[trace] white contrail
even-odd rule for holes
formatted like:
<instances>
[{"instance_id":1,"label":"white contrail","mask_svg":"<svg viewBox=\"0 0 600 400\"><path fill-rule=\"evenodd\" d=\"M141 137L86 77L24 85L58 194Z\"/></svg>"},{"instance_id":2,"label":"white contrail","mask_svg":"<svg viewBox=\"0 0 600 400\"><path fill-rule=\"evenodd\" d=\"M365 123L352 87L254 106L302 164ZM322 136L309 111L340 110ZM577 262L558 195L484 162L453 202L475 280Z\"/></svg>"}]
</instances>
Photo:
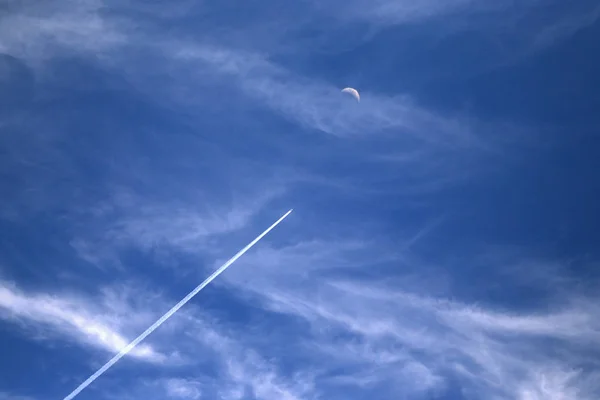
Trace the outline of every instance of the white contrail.
<instances>
[{"instance_id":1,"label":"white contrail","mask_svg":"<svg viewBox=\"0 0 600 400\"><path fill-rule=\"evenodd\" d=\"M62 400L69 400L73 398L89 385L132 349L170 317L184 305L194 296L225 270L228 267L246 252L269 232L293 211L291 208L289 211L230 259L185 297L145 331L123 349L96 372Z\"/></svg>"}]
</instances>

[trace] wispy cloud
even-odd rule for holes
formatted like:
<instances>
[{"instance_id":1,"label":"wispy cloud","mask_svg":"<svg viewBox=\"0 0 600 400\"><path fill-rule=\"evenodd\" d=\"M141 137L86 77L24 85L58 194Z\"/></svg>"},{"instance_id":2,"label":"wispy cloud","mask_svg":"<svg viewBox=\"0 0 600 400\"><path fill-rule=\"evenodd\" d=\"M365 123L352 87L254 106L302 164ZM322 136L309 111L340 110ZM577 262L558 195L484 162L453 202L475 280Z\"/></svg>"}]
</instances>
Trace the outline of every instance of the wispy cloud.
<instances>
[{"instance_id":1,"label":"wispy cloud","mask_svg":"<svg viewBox=\"0 0 600 400\"><path fill-rule=\"evenodd\" d=\"M172 398L195 399L201 398L202 393L200 389L200 384L196 381L185 379L180 379L175 378L169 379L165 383L167 395Z\"/></svg>"},{"instance_id":2,"label":"wispy cloud","mask_svg":"<svg viewBox=\"0 0 600 400\"><path fill-rule=\"evenodd\" d=\"M34 400L34 398L33 397L23 396L6 392L2 391L0 391L0 400Z\"/></svg>"},{"instance_id":3,"label":"wispy cloud","mask_svg":"<svg viewBox=\"0 0 600 400\"><path fill-rule=\"evenodd\" d=\"M239 330L227 322L221 322L201 307L189 304L162 327L153 340L167 347L174 348L186 354L185 369L173 369L161 372L160 378L151 380L143 376L127 376L127 383L124 387L111 385L101 391L104 398L140 398L159 399L167 395L174 398L193 399L210 396L231 400L240 399L249 394L260 400L273 400L278 399L295 400L315 398L316 390L315 373L302 369L290 374L284 372L280 369L285 360L278 358L267 358L262 354L264 349L255 341L256 337L251 333L252 327L247 327ZM168 301L165 296L153 304L166 308Z\"/></svg>"},{"instance_id":4,"label":"wispy cloud","mask_svg":"<svg viewBox=\"0 0 600 400\"><path fill-rule=\"evenodd\" d=\"M600 377L600 374L590 374L582 383L581 374L581 370L575 369L561 369L556 366L542 366L539 371L530 374L531 380L522 384L516 391L519 400L538 400L547 399L551 400L584 399L591 398L590 395L597 395L599 390L598 385L592 382Z\"/></svg>"},{"instance_id":5,"label":"wispy cloud","mask_svg":"<svg viewBox=\"0 0 600 400\"><path fill-rule=\"evenodd\" d=\"M560 292L569 302L534 310L476 304L451 289L434 294L429 290L438 277L406 255L414 243L424 238L418 234L404 246L365 234L350 224L336 226L329 213L325 223L318 209L307 206L303 215L312 214L314 224L298 222L296 237L313 237L293 244L265 245L243 259L216 284L225 301L251 301L240 318L226 318L233 308L214 301L204 308L189 306L130 354L154 367L174 358L168 351L185 353L186 370L152 370L161 376L151 382L146 375L106 395L121 398L203 398L243 399L247 392L262 400L299 400L330 397L350 392L366 397L424 397L458 383L471 398L534 400L544 398L595 399L600 379L588 350L600 342L600 327L594 317L600 311L593 299L580 299L564 288ZM190 176L198 176L197 164L190 162L173 174L153 165L157 157L131 146L152 161L141 162L132 174L134 182L160 182L151 188L118 195L68 211L73 246L80 257L97 264L119 261L119 251L134 249L149 253L159 248L176 257L192 257L194 272L210 258L225 257L222 249L232 247L233 237L259 219L262 212L294 188L273 189L272 182L296 183L308 175L327 183L346 180L352 167L365 181L397 185L398 177L417 176L422 187L486 168L484 163L469 163L470 156L504 152L507 133L500 139L493 135L496 129L466 116L426 109L407 94L391 95L364 88L360 106L340 95L337 84L282 62L276 36L262 43L257 26L225 27L223 39L210 28L205 35L174 29L161 29L151 21L176 21L194 12L210 14L207 4L180 3L167 15L162 7L139 2L75 1L25 7L13 2L14 11L0 18L0 50L36 64L62 54L75 54L124 79L141 98L188 116L218 109L244 127L244 138L260 140L267 147L256 162L274 169L292 171L293 178L274 172L265 178L232 161L237 159L227 151L221 162L231 168L214 180L231 188L204 192ZM5 283L0 285L0 318L17 323L36 339L74 341L85 347L115 353L156 318L156 310L167 310L172 296L136 291L137 296L128 295L138 280L91 296L23 290ZM442 15L467 13L501 7L468 0L420 2L355 0L344 4L308 2L310 10L318 12L317 21L338 21L325 27L339 33L352 24L369 23L380 27L421 22ZM212 153L183 138L168 156L192 161ZM191 118L195 137L202 128L212 134L200 118ZM255 133L283 121L287 124L261 136ZM285 30L285 19L275 19L267 26ZM122 158L129 161L139 153L127 150ZM116 165L108 156L96 165ZM318 193L303 191L307 203ZM295 26L290 26L284 41L293 37ZM227 96L215 95L214 88L225 89ZM273 118L263 122L260 113L265 111ZM150 17L137 23L132 14ZM308 18L301 13L298 24L305 24ZM184 157L177 151L192 148ZM96 162L106 155L99 151Z\"/></svg>"},{"instance_id":6,"label":"wispy cloud","mask_svg":"<svg viewBox=\"0 0 600 400\"><path fill-rule=\"evenodd\" d=\"M444 15L455 13L458 11L465 13L484 7L490 8L494 6L475 0L454 0L448 1L432 0L428 0L416 3L403 0L376 0L371 2L363 0L354 0L346 3L335 3L330 5L328 10L331 15L337 15L338 18L346 18L356 20L365 20L375 24L386 25L408 24L415 23Z\"/></svg>"},{"instance_id":7,"label":"wispy cloud","mask_svg":"<svg viewBox=\"0 0 600 400\"><path fill-rule=\"evenodd\" d=\"M278 161L278 170L289 170L287 179L298 181L298 176L317 177L331 185L355 186L357 182L343 183L344 178L328 174L329 160L356 160L355 168L377 169L377 173L366 174L365 181L372 182L377 176L377 182L415 192L434 190L470 176L487 164L481 162L474 168L475 161L488 160L497 155L508 156L507 145L516 135L513 130L495 127L464 114L432 110L420 104L408 93L390 94L359 87L364 100L358 105L338 93L342 89L329 80L304 74L281 62L268 46L253 46L245 41L221 40L221 31L193 35L202 39L190 40L187 31L160 29L163 13L133 1L121 6L99 1L77 2L73 9L53 2L50 6L34 8L38 19L43 19L44 24L17 22L27 34L7 34L4 47L17 57L31 58L22 47L29 44L43 52L70 52L82 55L83 59L125 80L136 96L187 117L196 130L202 122L198 112L209 114L214 110L236 112L236 120L253 128L244 133L255 143L264 143L267 155L262 165L270 165L271 158ZM274 119L268 122L247 111L248 107L261 109L294 124L298 130L291 133L253 133L280 131ZM333 142L325 150L322 143L310 140L319 132L348 140L342 149ZM161 23L154 19L131 20L133 10L154 15ZM439 1L414 8L432 9L427 14L446 7ZM14 21L32 13L28 7L9 14ZM206 5L199 5L192 10L202 16L215 11ZM328 14L328 6L311 7L312 12ZM342 8L367 7L365 2L354 2ZM228 96L213 96L215 87L228 92ZM134 159L121 168L128 174ZM183 18L184 13L175 13L164 18ZM103 31L101 36L88 31L94 27ZM185 147L203 149L189 140ZM388 7L393 3L377 2L377 7ZM402 175L392 169L397 166L404 167ZM241 37L251 37L253 32L242 32ZM397 3L397 9L413 8ZM191 7L188 3L181 3L184 9Z\"/></svg>"},{"instance_id":8,"label":"wispy cloud","mask_svg":"<svg viewBox=\"0 0 600 400\"><path fill-rule=\"evenodd\" d=\"M85 0L64 2L56 1L19 3L15 2L7 6L9 12L3 15L0 30L0 51L27 58L31 62L37 63L47 61L58 53L66 53L81 52L90 56L101 56L103 52L110 50L127 42L127 36L111 25L113 24L101 15L102 1L98 0Z\"/></svg>"},{"instance_id":9,"label":"wispy cloud","mask_svg":"<svg viewBox=\"0 0 600 400\"><path fill-rule=\"evenodd\" d=\"M453 116L443 117L418 106L405 94L392 97L366 91L363 95L365 100L359 106L339 95L340 88L323 81L297 75L268 60L268 53L258 52L251 48L222 46L214 37L200 43L188 42L174 35L163 37L148 29L138 33L132 30L132 22L118 18L118 7L114 14L101 12L101 1L78 2L68 13L56 11L57 5L37 10L43 23L14 22L13 24L36 29L23 28L33 37L17 34L7 35L7 52L12 47L17 49L12 51L17 54L21 53L16 44L39 44L46 49L46 41L60 44L65 49L71 51L85 51L96 48L114 52L112 61L102 62L105 67L117 66L124 71L128 71L131 77L149 75L141 71L134 71L126 56L127 52L120 42L110 37L121 37L128 48L138 48L148 55L153 53L159 62L153 68L159 73L173 79L175 74L185 73L178 78L180 84L195 82L200 93L203 79L193 80L209 74L207 67L221 74L225 80L232 80L249 96L304 126L340 136L355 135L370 135L378 131L394 132L408 137L402 141L406 144L414 140L454 147L479 142L465 121ZM96 26L107 34L99 35L88 31ZM11 19L19 19L26 10L12 15ZM110 30L99 25L111 25ZM103 38L104 42L98 43L96 38ZM89 23L90 18L97 23Z\"/></svg>"},{"instance_id":10,"label":"wispy cloud","mask_svg":"<svg viewBox=\"0 0 600 400\"><path fill-rule=\"evenodd\" d=\"M553 44L557 41L566 37L568 37L596 23L600 17L600 6L595 6L594 8L581 10L581 11L574 14L567 14L552 24L544 27L534 35L534 45L540 48L544 48Z\"/></svg>"},{"instance_id":11,"label":"wispy cloud","mask_svg":"<svg viewBox=\"0 0 600 400\"><path fill-rule=\"evenodd\" d=\"M238 192L222 194L213 193L213 199L201 192L191 196L174 196L170 199L156 201L130 193L122 193L114 197L112 201L100 204L76 214L79 221L86 220L71 242L71 246L81 258L97 266L104 267L120 267L119 251L133 247L146 252L184 252L192 254L220 254L221 249L218 245L225 239L225 235L244 230L262 212L264 208L285 193L285 186L270 187L262 191L260 187L246 193ZM231 199L225 202L224 197Z\"/></svg>"},{"instance_id":12,"label":"wispy cloud","mask_svg":"<svg viewBox=\"0 0 600 400\"><path fill-rule=\"evenodd\" d=\"M43 338L57 337L110 352L117 352L128 344L128 340L119 331L127 328L131 329L131 322L139 320L121 313L131 310L120 310L121 315L106 313L107 310L81 298L63 297L55 295L42 293L25 293L5 283L0 286L0 317L6 320L16 322L20 324L36 337ZM165 362L166 356L157 351L151 346L144 344L133 350L130 354L137 358L152 362Z\"/></svg>"},{"instance_id":13,"label":"wispy cloud","mask_svg":"<svg viewBox=\"0 0 600 400\"><path fill-rule=\"evenodd\" d=\"M258 54L249 53L219 48L189 46L177 50L174 56L182 60L197 61L207 64L226 76L236 79L246 94L305 126L338 136L359 135L371 135L379 131L408 136L404 141L408 143L413 140L453 147L476 143L478 139L470 133L468 126L457 119L445 118L425 110L414 104L408 96L389 97L367 92L360 104L348 100L339 94L340 88L327 83L298 76L268 61Z\"/></svg>"},{"instance_id":14,"label":"wispy cloud","mask_svg":"<svg viewBox=\"0 0 600 400\"><path fill-rule=\"evenodd\" d=\"M237 392L245 387L249 387L256 398L261 399L274 399L297 400L304 399L307 394L311 393L314 389L314 384L308 379L300 374L295 375L290 379L281 378L273 367L268 366L264 361L254 354L250 353L245 357L241 359L230 357L227 363L227 373L238 389L233 392Z\"/></svg>"},{"instance_id":15,"label":"wispy cloud","mask_svg":"<svg viewBox=\"0 0 600 400\"><path fill-rule=\"evenodd\" d=\"M444 298L412 293L400 280L394 284L386 283L378 278L352 279L350 270L343 273L344 279L336 278L335 267L355 258L332 252L335 245L325 246L327 253L313 251L306 258L292 250L295 268L284 262L286 249L281 249L279 270L269 268L270 262L246 260L255 275L257 269L265 271L267 279L245 280L237 290L251 291L256 302L260 298L268 309L304 320L312 326L312 333L306 340L307 345L326 356L330 365L358 365L360 373L336 378L336 382L351 383L363 387L373 384L375 370L378 380L386 379L387 372L396 375L406 367L406 379L410 381L410 374L420 371L422 382L431 382L424 387L443 388L449 375L460 378L465 388L492 398L534 399L546 390L557 396L578 393L578 398L591 399L600 387L591 383L595 371L582 348L596 347L600 337L600 327L593 316L599 311L594 302L572 302L561 309L550 311L525 312L521 310L496 310ZM237 285L235 275L241 268L229 275L229 282ZM551 353L546 348L550 340L554 344Z\"/></svg>"},{"instance_id":16,"label":"wispy cloud","mask_svg":"<svg viewBox=\"0 0 600 400\"><path fill-rule=\"evenodd\" d=\"M578 9L577 15L554 16L543 24L533 24L531 30L507 31L507 27L515 28L514 22L530 17L548 4L535 0L516 5L503 1L493 4L476 0L454 0L450 1L430 0L414 3L403 0L367 0L335 1L324 4L312 0L289 7L276 7L273 3L252 2L248 8L254 18L224 18L218 8L206 3L199 5L187 0L176 2L168 7L158 4L148 4L138 1L116 2L109 0L94 0L31 2L25 5L14 2L10 3L1 28L0 51L38 60L47 60L56 52L79 52L111 64L109 52L136 49L140 51L150 50L157 42L177 40L179 34L182 38L194 30L184 26L165 35L163 27L192 16L207 22L194 29L205 36L204 42L220 43L225 48L238 48L261 54L265 52L318 51L323 47L347 49L372 38L374 29L360 29L363 22L370 24L376 31L397 25L413 25L421 23L439 22L441 17L448 18L446 29L476 29L484 33L489 28L498 29L498 20L508 36L521 33L528 37L531 44L568 35L589 24L597 18L597 9L584 6ZM360 36L351 36L349 26L362 32ZM312 30L310 40L302 35L303 30ZM219 20L219 24L211 24L210 16Z\"/></svg>"},{"instance_id":17,"label":"wispy cloud","mask_svg":"<svg viewBox=\"0 0 600 400\"><path fill-rule=\"evenodd\" d=\"M416 273L411 267L392 281L383 279L372 265L394 263L394 258L384 253L379 260L368 259L375 252L370 242L312 242L287 247L265 247L246 258L243 263L223 276L232 293L231 302L240 295L255 306L247 309L249 321L240 321L216 318L212 307L191 304L179 313L152 338L151 353L137 354L141 359L157 353L154 347L186 354L186 369L171 369L152 383L145 377L129 378L127 389L112 389L107 398L144 396L151 399L164 395L192 399L202 396L217 396L231 400L242 398L249 391L257 398L267 400L282 398L293 400L316 398L349 390L360 393L421 398L433 393L441 393L457 381L468 398L517 399L570 398L592 399L599 388L594 366L598 362L587 352L600 341L600 328L593 318L599 309L594 302L575 301L555 310L521 311L478 306L442 296L430 296L421 286L409 287L414 279L403 280L403 275ZM171 301L165 296L136 289L137 304L132 304L125 285L103 290L102 303L93 308L90 299L79 298L77 303L60 298L60 306L64 313L80 315L89 324L91 312L97 313L94 321L120 321L121 316L137 315L139 324L152 318L143 303L154 309L166 309ZM3 318L17 318L40 327L51 318L67 318L54 311L38 311L41 295L25 295L5 285L1 292ZM53 322L55 329L77 339L86 333L58 329L58 322ZM114 351L118 344L110 346L101 341L97 346ZM5 299L19 299L36 305L20 306L18 301ZM92 334L83 344L99 342ZM372 272L364 274L368 265Z\"/></svg>"},{"instance_id":18,"label":"wispy cloud","mask_svg":"<svg viewBox=\"0 0 600 400\"><path fill-rule=\"evenodd\" d=\"M354 0L349 2L339 3L331 3L329 7L321 7L322 11L328 12L332 17L354 21L365 21L381 29L400 25L413 26L417 24L436 24L435 28L451 33L458 31L473 30L483 33L495 31L498 36L512 37L520 35L524 43L520 48L530 51L553 44L555 40L570 36L579 30L588 26L598 19L598 7L591 3L583 4L569 8L568 12L559 12L555 14L547 9L553 6L560 10L561 2L553 0L549 1L529 0L516 4L506 1L500 1L492 3L476 0L453 0L449 1L429 0L416 3L403 0L378 0L372 1ZM546 11L549 17L541 21L533 16ZM529 26L525 27L517 24L530 20Z\"/></svg>"}]
</instances>

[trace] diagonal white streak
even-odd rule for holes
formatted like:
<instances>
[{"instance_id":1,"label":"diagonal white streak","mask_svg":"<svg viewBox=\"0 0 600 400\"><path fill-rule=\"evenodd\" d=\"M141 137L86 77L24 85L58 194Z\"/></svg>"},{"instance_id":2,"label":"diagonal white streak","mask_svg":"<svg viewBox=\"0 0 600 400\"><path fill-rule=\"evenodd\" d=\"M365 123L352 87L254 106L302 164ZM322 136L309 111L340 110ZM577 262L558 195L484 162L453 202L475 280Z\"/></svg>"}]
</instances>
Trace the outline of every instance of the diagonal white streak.
<instances>
[{"instance_id":1,"label":"diagonal white streak","mask_svg":"<svg viewBox=\"0 0 600 400\"><path fill-rule=\"evenodd\" d=\"M124 348L96 372L92 375L62 400L68 400L72 399L125 355L175 313L193 297L226 269L246 252L276 226L294 210L291 209L268 228L245 247L236 254L214 272L205 280L166 313L145 331Z\"/></svg>"}]
</instances>

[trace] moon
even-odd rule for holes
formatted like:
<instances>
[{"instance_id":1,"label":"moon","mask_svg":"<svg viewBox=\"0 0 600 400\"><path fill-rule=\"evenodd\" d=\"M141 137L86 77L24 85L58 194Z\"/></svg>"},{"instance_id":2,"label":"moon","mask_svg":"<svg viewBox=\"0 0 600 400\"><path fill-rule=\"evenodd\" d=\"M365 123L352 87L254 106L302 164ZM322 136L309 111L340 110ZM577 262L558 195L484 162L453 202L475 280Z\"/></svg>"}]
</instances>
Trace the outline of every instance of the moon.
<instances>
[{"instance_id":1,"label":"moon","mask_svg":"<svg viewBox=\"0 0 600 400\"><path fill-rule=\"evenodd\" d=\"M354 97L359 103L360 101L360 96L359 92L355 89L350 87L347 87L341 90L342 93L347 93Z\"/></svg>"}]
</instances>

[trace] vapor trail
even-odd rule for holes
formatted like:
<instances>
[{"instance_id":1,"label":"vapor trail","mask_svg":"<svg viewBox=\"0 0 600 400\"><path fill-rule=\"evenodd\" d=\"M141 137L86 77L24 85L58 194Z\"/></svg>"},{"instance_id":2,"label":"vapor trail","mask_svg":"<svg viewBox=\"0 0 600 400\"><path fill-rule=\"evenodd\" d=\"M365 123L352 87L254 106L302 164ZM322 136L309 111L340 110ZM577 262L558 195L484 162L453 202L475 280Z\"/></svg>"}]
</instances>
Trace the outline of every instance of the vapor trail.
<instances>
[{"instance_id":1,"label":"vapor trail","mask_svg":"<svg viewBox=\"0 0 600 400\"><path fill-rule=\"evenodd\" d=\"M72 399L101 375L138 344L155 330L200 291L219 275L228 267L239 258L276 226L294 210L291 209L268 228L245 247L225 263L178 303L168 311L158 320L145 331L124 348L96 372L62 400L68 400Z\"/></svg>"}]
</instances>

